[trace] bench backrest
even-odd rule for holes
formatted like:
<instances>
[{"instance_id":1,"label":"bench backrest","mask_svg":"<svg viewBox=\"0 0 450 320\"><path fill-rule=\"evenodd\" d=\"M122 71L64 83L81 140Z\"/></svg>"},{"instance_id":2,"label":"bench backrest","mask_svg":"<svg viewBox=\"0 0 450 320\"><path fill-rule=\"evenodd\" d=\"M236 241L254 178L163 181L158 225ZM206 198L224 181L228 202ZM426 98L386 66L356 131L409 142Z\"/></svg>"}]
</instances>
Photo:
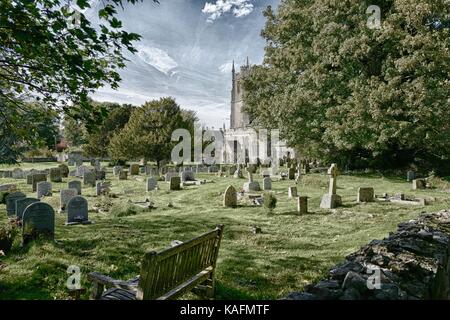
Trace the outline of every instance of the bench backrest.
<instances>
[{"instance_id":1,"label":"bench backrest","mask_svg":"<svg viewBox=\"0 0 450 320\"><path fill-rule=\"evenodd\" d=\"M162 296L173 288L182 284L199 273L209 268L214 272L224 226L220 225L213 230L193 239L162 251L158 253L154 251L145 254L142 264L137 296L138 299L151 300L156 299Z\"/></svg>"}]
</instances>

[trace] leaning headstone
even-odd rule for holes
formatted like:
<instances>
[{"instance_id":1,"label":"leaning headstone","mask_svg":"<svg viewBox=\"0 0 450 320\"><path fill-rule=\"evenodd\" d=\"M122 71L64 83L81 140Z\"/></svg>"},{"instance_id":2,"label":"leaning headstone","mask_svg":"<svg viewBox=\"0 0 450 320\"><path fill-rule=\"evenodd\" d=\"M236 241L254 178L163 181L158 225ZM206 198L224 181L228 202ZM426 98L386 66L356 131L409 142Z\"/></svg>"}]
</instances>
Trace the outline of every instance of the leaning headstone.
<instances>
[{"instance_id":1,"label":"leaning headstone","mask_svg":"<svg viewBox=\"0 0 450 320\"><path fill-rule=\"evenodd\" d=\"M407 181L410 182L415 179L416 179L416 172L414 171L409 170L411 171L407 171Z\"/></svg>"},{"instance_id":2,"label":"leaning headstone","mask_svg":"<svg viewBox=\"0 0 450 320\"><path fill-rule=\"evenodd\" d=\"M357 202L373 202L374 200L374 188L368 187L359 187L358 190L357 198Z\"/></svg>"},{"instance_id":3,"label":"leaning headstone","mask_svg":"<svg viewBox=\"0 0 450 320\"><path fill-rule=\"evenodd\" d=\"M288 198L294 198L298 196L297 191L297 187L289 187L288 190Z\"/></svg>"},{"instance_id":4,"label":"leaning headstone","mask_svg":"<svg viewBox=\"0 0 450 320\"><path fill-rule=\"evenodd\" d=\"M307 214L308 212L307 202L308 198L307 196L300 196L298 197L297 198L297 212L301 214Z\"/></svg>"},{"instance_id":5,"label":"leaning headstone","mask_svg":"<svg viewBox=\"0 0 450 320\"><path fill-rule=\"evenodd\" d=\"M13 217L15 214L16 202L17 200L26 198L26 196L24 193L17 191L18 192L13 192L9 194L5 197L6 207L6 209L8 217Z\"/></svg>"},{"instance_id":6,"label":"leaning headstone","mask_svg":"<svg viewBox=\"0 0 450 320\"><path fill-rule=\"evenodd\" d=\"M21 198L15 201L15 214L21 221L23 218L23 213L26 208L27 207L31 204L37 202L41 201L40 200L35 198L30 198L26 197L28 198Z\"/></svg>"},{"instance_id":7,"label":"leaning headstone","mask_svg":"<svg viewBox=\"0 0 450 320\"><path fill-rule=\"evenodd\" d=\"M53 182L57 183L62 182L62 178L61 169L59 168L51 168L49 173L50 181Z\"/></svg>"},{"instance_id":8,"label":"leaning headstone","mask_svg":"<svg viewBox=\"0 0 450 320\"><path fill-rule=\"evenodd\" d=\"M68 182L68 189L76 189L77 191L77 195L81 195L82 186L81 185L81 181L76 180Z\"/></svg>"},{"instance_id":9,"label":"leaning headstone","mask_svg":"<svg viewBox=\"0 0 450 320\"><path fill-rule=\"evenodd\" d=\"M31 204L24 210L22 223L23 227L22 236L23 234L23 243L25 244L31 240L41 236L54 240L55 220L55 214L53 208L49 204L42 202L36 202Z\"/></svg>"},{"instance_id":10,"label":"leaning headstone","mask_svg":"<svg viewBox=\"0 0 450 320\"><path fill-rule=\"evenodd\" d=\"M94 172L85 172L83 178L83 183L86 187L87 186L95 187L96 181L96 177Z\"/></svg>"},{"instance_id":11,"label":"leaning headstone","mask_svg":"<svg viewBox=\"0 0 450 320\"><path fill-rule=\"evenodd\" d=\"M270 178L271 177L267 177L263 178L263 190L271 190L272 188L272 182Z\"/></svg>"},{"instance_id":12,"label":"leaning headstone","mask_svg":"<svg viewBox=\"0 0 450 320\"><path fill-rule=\"evenodd\" d=\"M67 178L69 173L69 169L67 165L63 164L61 164L57 167L59 167L61 174L61 175L63 178Z\"/></svg>"},{"instance_id":13,"label":"leaning headstone","mask_svg":"<svg viewBox=\"0 0 450 320\"><path fill-rule=\"evenodd\" d=\"M181 179L182 182L189 181L195 181L195 177L193 171L189 170L185 170L180 173Z\"/></svg>"},{"instance_id":14,"label":"leaning headstone","mask_svg":"<svg viewBox=\"0 0 450 320\"><path fill-rule=\"evenodd\" d=\"M130 175L139 175L139 164L131 164L129 168Z\"/></svg>"},{"instance_id":15,"label":"leaning headstone","mask_svg":"<svg viewBox=\"0 0 450 320\"><path fill-rule=\"evenodd\" d=\"M42 181L42 182L37 183L37 198L41 198L44 196L51 196L52 194L52 185L51 183L46 181Z\"/></svg>"},{"instance_id":16,"label":"leaning headstone","mask_svg":"<svg viewBox=\"0 0 450 320\"><path fill-rule=\"evenodd\" d=\"M235 188L231 185L227 187L227 188L225 191L223 201L223 206L226 207L231 207L233 208L237 206L237 193Z\"/></svg>"},{"instance_id":17,"label":"leaning headstone","mask_svg":"<svg viewBox=\"0 0 450 320\"><path fill-rule=\"evenodd\" d=\"M32 191L35 192L36 192L37 184L39 182L47 181L47 175L42 173L32 174Z\"/></svg>"},{"instance_id":18,"label":"leaning headstone","mask_svg":"<svg viewBox=\"0 0 450 320\"><path fill-rule=\"evenodd\" d=\"M322 208L328 209L332 209L337 207L342 204L342 201L340 196L336 194L336 190L337 186L336 185L337 177L339 174L339 172L336 164L332 164L328 170L329 180L329 191L327 194L323 195L320 206Z\"/></svg>"},{"instance_id":19,"label":"leaning headstone","mask_svg":"<svg viewBox=\"0 0 450 320\"><path fill-rule=\"evenodd\" d=\"M62 212L66 210L66 207L68 203L73 197L77 196L78 191L75 189L64 189L60 191L60 211Z\"/></svg>"},{"instance_id":20,"label":"leaning headstone","mask_svg":"<svg viewBox=\"0 0 450 320\"><path fill-rule=\"evenodd\" d=\"M426 187L426 183L425 179L416 179L412 180L412 190L423 189L427 188Z\"/></svg>"},{"instance_id":21,"label":"leaning headstone","mask_svg":"<svg viewBox=\"0 0 450 320\"><path fill-rule=\"evenodd\" d=\"M68 202L67 207L67 220L66 225L80 224L89 224L91 223L88 218L88 203L86 199L80 196L75 196Z\"/></svg>"},{"instance_id":22,"label":"leaning headstone","mask_svg":"<svg viewBox=\"0 0 450 320\"><path fill-rule=\"evenodd\" d=\"M114 166L113 169L113 175L115 176L119 175L119 173L123 170L122 166Z\"/></svg>"},{"instance_id":23,"label":"leaning headstone","mask_svg":"<svg viewBox=\"0 0 450 320\"><path fill-rule=\"evenodd\" d=\"M1 185L0 186L0 192L9 192L17 190L17 186L14 184L3 184Z\"/></svg>"},{"instance_id":24,"label":"leaning headstone","mask_svg":"<svg viewBox=\"0 0 450 320\"><path fill-rule=\"evenodd\" d=\"M180 188L181 180L179 176L172 176L170 179L170 190L180 190Z\"/></svg>"},{"instance_id":25,"label":"leaning headstone","mask_svg":"<svg viewBox=\"0 0 450 320\"><path fill-rule=\"evenodd\" d=\"M155 178L151 177L150 176L147 180L146 189L147 192L149 192L153 190L157 187L157 182Z\"/></svg>"},{"instance_id":26,"label":"leaning headstone","mask_svg":"<svg viewBox=\"0 0 450 320\"><path fill-rule=\"evenodd\" d=\"M127 178L128 172L126 171L120 171L119 174L119 180L127 180Z\"/></svg>"}]
</instances>

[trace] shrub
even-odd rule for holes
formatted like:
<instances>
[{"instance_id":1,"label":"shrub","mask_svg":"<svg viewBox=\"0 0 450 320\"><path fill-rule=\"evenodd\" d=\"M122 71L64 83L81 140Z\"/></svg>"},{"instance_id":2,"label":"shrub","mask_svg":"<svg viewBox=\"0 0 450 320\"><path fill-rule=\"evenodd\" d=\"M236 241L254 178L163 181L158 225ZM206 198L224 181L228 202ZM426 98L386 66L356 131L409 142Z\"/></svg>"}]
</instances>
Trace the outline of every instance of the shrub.
<instances>
[{"instance_id":1,"label":"shrub","mask_svg":"<svg viewBox=\"0 0 450 320\"><path fill-rule=\"evenodd\" d=\"M0 192L0 204L5 204L6 202L6 197L8 196L9 192Z\"/></svg>"},{"instance_id":2,"label":"shrub","mask_svg":"<svg viewBox=\"0 0 450 320\"><path fill-rule=\"evenodd\" d=\"M270 212L272 212L275 208L277 203L277 199L273 193L267 192L268 193L264 193L263 200L263 206Z\"/></svg>"},{"instance_id":3,"label":"shrub","mask_svg":"<svg viewBox=\"0 0 450 320\"><path fill-rule=\"evenodd\" d=\"M0 251L2 251L6 254L11 248L15 238L19 232L18 224L17 222L13 220L13 221L7 223L1 226L0 227Z\"/></svg>"}]
</instances>

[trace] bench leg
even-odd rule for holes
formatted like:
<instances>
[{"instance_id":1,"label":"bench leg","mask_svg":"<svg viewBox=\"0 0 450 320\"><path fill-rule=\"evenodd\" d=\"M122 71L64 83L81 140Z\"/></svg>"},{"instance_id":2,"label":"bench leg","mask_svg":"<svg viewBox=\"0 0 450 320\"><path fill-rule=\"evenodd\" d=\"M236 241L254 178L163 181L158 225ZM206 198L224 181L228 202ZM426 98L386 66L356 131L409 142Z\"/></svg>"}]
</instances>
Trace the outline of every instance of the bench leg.
<instances>
[{"instance_id":1,"label":"bench leg","mask_svg":"<svg viewBox=\"0 0 450 320\"><path fill-rule=\"evenodd\" d=\"M209 279L197 286L191 290L192 292L200 297L209 299L213 299L215 295L214 279Z\"/></svg>"},{"instance_id":2,"label":"bench leg","mask_svg":"<svg viewBox=\"0 0 450 320\"><path fill-rule=\"evenodd\" d=\"M94 282L93 285L93 290L91 295L91 299L94 300L100 300L101 297L103 293L104 289L104 285Z\"/></svg>"}]
</instances>

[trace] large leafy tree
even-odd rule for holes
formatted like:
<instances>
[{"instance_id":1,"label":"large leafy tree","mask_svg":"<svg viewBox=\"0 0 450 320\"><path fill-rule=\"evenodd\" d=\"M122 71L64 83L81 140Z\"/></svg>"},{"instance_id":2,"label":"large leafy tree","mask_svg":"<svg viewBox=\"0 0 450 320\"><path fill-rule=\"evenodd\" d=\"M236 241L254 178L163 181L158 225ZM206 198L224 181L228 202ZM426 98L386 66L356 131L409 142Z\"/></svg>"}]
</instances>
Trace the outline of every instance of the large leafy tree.
<instances>
[{"instance_id":1,"label":"large leafy tree","mask_svg":"<svg viewBox=\"0 0 450 320\"><path fill-rule=\"evenodd\" d=\"M83 12L95 1L81 0L1 0L0 5L0 119L10 132L27 140L27 133L16 129L15 122L19 121L18 114L26 111L25 102L31 99L40 100L44 104L75 118L85 117L89 128L103 115L101 111L96 110L89 104L88 95L105 84L117 89L120 79L117 69L124 68L126 59L123 54L124 49L135 53L133 42L140 39L140 35L125 31L120 20L116 18L117 10L126 2L134 4L140 0L108 0L95 4L100 6L98 13L101 24L94 26L86 18ZM15 109L11 112L5 108Z\"/></svg>"},{"instance_id":2,"label":"large leafy tree","mask_svg":"<svg viewBox=\"0 0 450 320\"><path fill-rule=\"evenodd\" d=\"M189 130L193 130L194 126L193 122L196 121L196 116L190 112L181 109L173 98L162 98L160 99L147 102L142 106L134 109L128 122L123 129L111 138L109 149L111 157L115 160L131 160L144 158L159 163L163 160L170 160L171 152L173 148L178 142L171 142L172 132L177 129L182 128Z\"/></svg>"},{"instance_id":3,"label":"large leafy tree","mask_svg":"<svg viewBox=\"0 0 450 320\"><path fill-rule=\"evenodd\" d=\"M262 34L267 41L264 64L253 68L251 75L244 80L246 109L258 126L281 128L281 136L287 139L289 144L304 154L355 166L399 166L416 162L436 165L449 160L450 151L449 52L448 5L446 0L426 0L418 2L414 0L335 1L327 0L283 0L276 13L270 7L266 11L267 22ZM381 10L381 28L369 28L366 23L371 14L365 14L369 5L378 5Z\"/></svg>"}]
</instances>

